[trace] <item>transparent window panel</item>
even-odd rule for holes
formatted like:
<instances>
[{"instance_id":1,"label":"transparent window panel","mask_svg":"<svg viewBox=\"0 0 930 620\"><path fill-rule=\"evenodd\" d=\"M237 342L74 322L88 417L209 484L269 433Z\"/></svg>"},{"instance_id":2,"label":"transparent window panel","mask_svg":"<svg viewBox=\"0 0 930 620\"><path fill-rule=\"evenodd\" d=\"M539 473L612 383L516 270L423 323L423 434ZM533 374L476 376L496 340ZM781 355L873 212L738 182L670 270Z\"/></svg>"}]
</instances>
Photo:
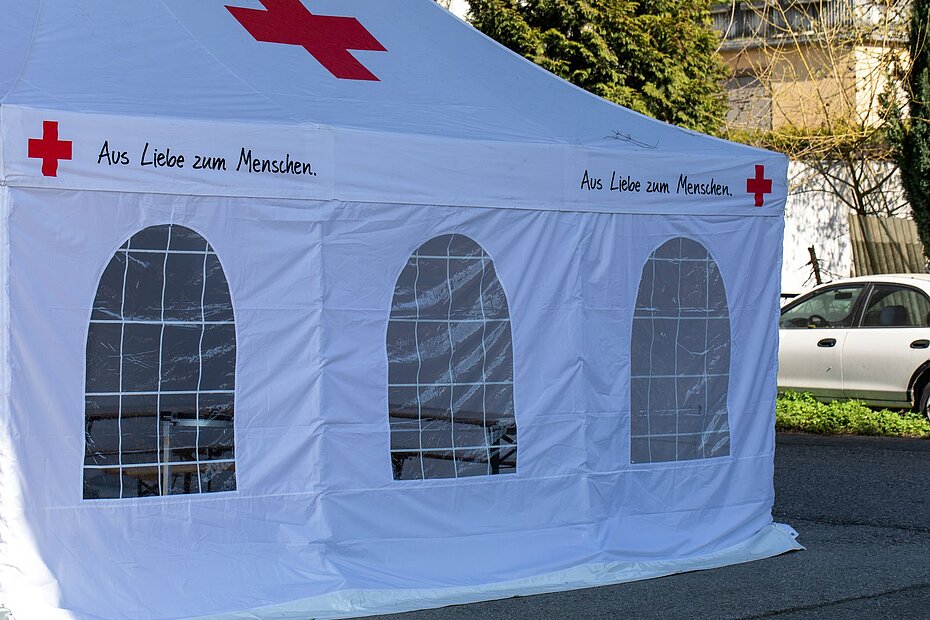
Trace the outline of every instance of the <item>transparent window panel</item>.
<instances>
[{"instance_id":1,"label":"transparent window panel","mask_svg":"<svg viewBox=\"0 0 930 620\"><path fill-rule=\"evenodd\" d=\"M394 294L390 318L393 319L417 319L418 312L415 292L415 288L417 277L417 258L411 257L400 274L395 285Z\"/></svg>"},{"instance_id":2,"label":"transparent window panel","mask_svg":"<svg viewBox=\"0 0 930 620\"><path fill-rule=\"evenodd\" d=\"M481 246L468 237L463 235L453 234L438 238L437 243L441 243L446 238L448 238L447 245L447 254L453 257L482 257L487 256Z\"/></svg>"},{"instance_id":3,"label":"transparent window panel","mask_svg":"<svg viewBox=\"0 0 930 620\"><path fill-rule=\"evenodd\" d=\"M203 313L205 321L234 321L234 315L230 293L226 277L218 257L209 253L206 257L206 281L203 293Z\"/></svg>"},{"instance_id":4,"label":"transparent window panel","mask_svg":"<svg viewBox=\"0 0 930 620\"><path fill-rule=\"evenodd\" d=\"M416 291L418 306L418 319L448 320L451 311L450 298L452 294L448 277L452 268L448 259L422 258L417 258Z\"/></svg>"},{"instance_id":5,"label":"transparent window panel","mask_svg":"<svg viewBox=\"0 0 930 620\"><path fill-rule=\"evenodd\" d=\"M455 450L456 468L456 477L466 477L484 475L489 475L492 473L490 467L488 450L484 447L477 449L463 449Z\"/></svg>"},{"instance_id":6,"label":"transparent window panel","mask_svg":"<svg viewBox=\"0 0 930 620\"><path fill-rule=\"evenodd\" d=\"M387 336L389 417L391 433L391 463L395 480L483 475L516 471L516 424L513 409L513 376L512 343L506 300L489 258L477 243L461 235L445 235L426 242L413 255L398 278ZM508 462L490 467L490 446L508 441Z\"/></svg>"},{"instance_id":7,"label":"transparent window panel","mask_svg":"<svg viewBox=\"0 0 930 620\"><path fill-rule=\"evenodd\" d=\"M419 420L405 420L400 422L392 422L391 427L391 451L416 451L421 449Z\"/></svg>"},{"instance_id":8,"label":"transparent window panel","mask_svg":"<svg viewBox=\"0 0 930 620\"><path fill-rule=\"evenodd\" d=\"M675 374L680 375L704 375L709 346L715 342L708 339L708 321L702 319L692 320L679 320L675 338L677 344Z\"/></svg>"},{"instance_id":9,"label":"transparent window panel","mask_svg":"<svg viewBox=\"0 0 930 620\"><path fill-rule=\"evenodd\" d=\"M120 375L122 326L118 324L107 324L91 323L89 327L86 355L87 372L86 377L86 390L90 393L97 393L120 392Z\"/></svg>"},{"instance_id":10,"label":"transparent window panel","mask_svg":"<svg viewBox=\"0 0 930 620\"><path fill-rule=\"evenodd\" d=\"M158 418L153 412L147 416L135 416L121 419L121 443L120 448L123 465L146 464L157 463L159 459L159 441Z\"/></svg>"},{"instance_id":11,"label":"transparent window panel","mask_svg":"<svg viewBox=\"0 0 930 620\"><path fill-rule=\"evenodd\" d=\"M160 467L162 482L163 494L170 495L197 493L201 492L200 481L200 467L195 463L166 463Z\"/></svg>"},{"instance_id":12,"label":"transparent window panel","mask_svg":"<svg viewBox=\"0 0 930 620\"><path fill-rule=\"evenodd\" d=\"M462 448L480 448L483 452L489 444L488 429L484 424L471 422L462 423L458 421L452 425L452 446L457 449Z\"/></svg>"},{"instance_id":13,"label":"transparent window panel","mask_svg":"<svg viewBox=\"0 0 930 620\"><path fill-rule=\"evenodd\" d=\"M200 467L200 475L202 492L227 492L236 490L236 476L235 463L231 462L218 463L202 464Z\"/></svg>"},{"instance_id":14,"label":"transparent window panel","mask_svg":"<svg viewBox=\"0 0 930 620\"><path fill-rule=\"evenodd\" d=\"M188 228L172 224L171 229L169 249L173 251L188 252L206 252L208 247L206 240L196 232Z\"/></svg>"},{"instance_id":15,"label":"transparent window panel","mask_svg":"<svg viewBox=\"0 0 930 620\"><path fill-rule=\"evenodd\" d=\"M723 276L720 272L720 267L716 264L709 254L707 257L707 306L712 316L724 317L729 315L730 311L727 301L727 295L723 280Z\"/></svg>"},{"instance_id":16,"label":"transparent window panel","mask_svg":"<svg viewBox=\"0 0 930 620\"><path fill-rule=\"evenodd\" d=\"M451 366L452 348L454 344L450 339L449 330L446 324L438 322L417 323L419 363L417 376L420 384L450 383L451 379Z\"/></svg>"},{"instance_id":17,"label":"transparent window panel","mask_svg":"<svg viewBox=\"0 0 930 620\"><path fill-rule=\"evenodd\" d=\"M449 315L449 319L466 320L479 320L484 318L482 298L483 281L485 274L484 266L486 261L479 259L474 260L464 259L448 260L448 279L452 293Z\"/></svg>"},{"instance_id":18,"label":"transparent window panel","mask_svg":"<svg viewBox=\"0 0 930 620\"><path fill-rule=\"evenodd\" d=\"M686 377L677 379L676 385L677 391L678 430L682 433L700 433L704 430L705 420L708 414L707 401L707 377Z\"/></svg>"},{"instance_id":19,"label":"transparent window panel","mask_svg":"<svg viewBox=\"0 0 930 620\"><path fill-rule=\"evenodd\" d=\"M681 263L681 272L679 280L679 293L681 304L680 312L683 317L698 318L703 318L714 311L708 305L708 297L711 290L708 280L708 268L709 262L705 260L692 260Z\"/></svg>"},{"instance_id":20,"label":"transparent window panel","mask_svg":"<svg viewBox=\"0 0 930 620\"><path fill-rule=\"evenodd\" d=\"M201 321L203 311L205 254L174 254L168 253L165 263L164 316L164 321Z\"/></svg>"},{"instance_id":21,"label":"transparent window panel","mask_svg":"<svg viewBox=\"0 0 930 620\"><path fill-rule=\"evenodd\" d=\"M174 420L196 420L198 416L198 409L197 404L198 398L198 394L194 392L175 393L169 392L162 392L159 396L158 411L162 419L167 421Z\"/></svg>"},{"instance_id":22,"label":"transparent window panel","mask_svg":"<svg viewBox=\"0 0 930 620\"><path fill-rule=\"evenodd\" d=\"M200 429L199 442L199 460L202 462L207 461L232 459L235 457L234 434L231 426L226 428L209 427Z\"/></svg>"},{"instance_id":23,"label":"transparent window panel","mask_svg":"<svg viewBox=\"0 0 930 620\"><path fill-rule=\"evenodd\" d=\"M682 432L677 435L676 460L681 461L705 458L703 447L704 436L699 433L691 435L685 434Z\"/></svg>"},{"instance_id":24,"label":"transparent window panel","mask_svg":"<svg viewBox=\"0 0 930 620\"><path fill-rule=\"evenodd\" d=\"M160 413L160 459L162 463L189 461L196 461L198 457L199 422L197 412L197 394L175 394L168 393L160 395L159 409Z\"/></svg>"},{"instance_id":25,"label":"transparent window panel","mask_svg":"<svg viewBox=\"0 0 930 620\"><path fill-rule=\"evenodd\" d=\"M159 470L158 466L148 466L144 467L127 467L122 469L122 498L139 497L148 497L157 496L161 494Z\"/></svg>"},{"instance_id":26,"label":"transparent window panel","mask_svg":"<svg viewBox=\"0 0 930 620\"><path fill-rule=\"evenodd\" d=\"M398 321L391 320L388 325L387 346L387 353L389 365L389 373L388 380L390 385L417 385L420 362L418 355L419 346L416 337L416 322Z\"/></svg>"},{"instance_id":27,"label":"transparent window panel","mask_svg":"<svg viewBox=\"0 0 930 620\"><path fill-rule=\"evenodd\" d=\"M730 336L729 321L727 317L709 319L707 323L706 370L709 375L725 375L729 373L730 361Z\"/></svg>"},{"instance_id":28,"label":"transparent window panel","mask_svg":"<svg viewBox=\"0 0 930 620\"><path fill-rule=\"evenodd\" d=\"M477 321L455 322L449 324L448 328L450 339L454 344L451 353L451 364L452 382L459 383L481 382L484 371L486 349L482 341L485 335L485 323Z\"/></svg>"},{"instance_id":29,"label":"transparent window panel","mask_svg":"<svg viewBox=\"0 0 930 620\"><path fill-rule=\"evenodd\" d=\"M117 252L109 262L100 280L98 287L91 318L95 320L120 320L122 316L122 300L126 263L126 256L124 252Z\"/></svg>"},{"instance_id":30,"label":"transparent window panel","mask_svg":"<svg viewBox=\"0 0 930 620\"><path fill-rule=\"evenodd\" d=\"M199 433L199 460L205 461L234 458L235 453L234 440L233 413L234 406L232 394L200 394L200 420L204 421L207 425L201 427Z\"/></svg>"},{"instance_id":31,"label":"transparent window panel","mask_svg":"<svg viewBox=\"0 0 930 620\"><path fill-rule=\"evenodd\" d=\"M450 245L454 235L443 235L434 238L423 244L414 254L416 256L433 256L444 257L448 255L450 251ZM459 255L470 256L469 252L466 251Z\"/></svg>"},{"instance_id":32,"label":"transparent window panel","mask_svg":"<svg viewBox=\"0 0 930 620\"><path fill-rule=\"evenodd\" d=\"M119 425L120 405L118 396L90 396L85 398L85 465L119 465L120 459L120 434Z\"/></svg>"},{"instance_id":33,"label":"transparent window panel","mask_svg":"<svg viewBox=\"0 0 930 620\"><path fill-rule=\"evenodd\" d=\"M146 392L158 390L160 359L159 355L162 330L161 325L153 324L125 324L124 329L122 353L122 392Z\"/></svg>"},{"instance_id":34,"label":"transparent window panel","mask_svg":"<svg viewBox=\"0 0 930 620\"><path fill-rule=\"evenodd\" d=\"M480 302L484 319L492 319L509 320L509 309L507 299L502 286L497 277L493 263L489 260L483 261L484 271L482 283L482 290Z\"/></svg>"},{"instance_id":35,"label":"transparent window panel","mask_svg":"<svg viewBox=\"0 0 930 620\"><path fill-rule=\"evenodd\" d=\"M128 252L128 266L126 271L123 307L123 315L126 320L147 321L160 321L162 317L162 297L164 285L164 265L166 257L164 253Z\"/></svg>"},{"instance_id":36,"label":"transparent window panel","mask_svg":"<svg viewBox=\"0 0 930 620\"><path fill-rule=\"evenodd\" d=\"M637 302L637 308L642 308L651 311L652 316L659 317L674 318L679 315L680 307L679 262L670 260L653 261L653 278L650 282L642 281L639 294L645 294L644 298Z\"/></svg>"},{"instance_id":37,"label":"transparent window panel","mask_svg":"<svg viewBox=\"0 0 930 620\"><path fill-rule=\"evenodd\" d=\"M647 436L635 436L631 437L631 463L635 464L648 463L653 462L650 447L649 437Z\"/></svg>"},{"instance_id":38,"label":"transparent window panel","mask_svg":"<svg viewBox=\"0 0 930 620\"><path fill-rule=\"evenodd\" d=\"M452 402L451 406L454 412L454 419L459 425L468 424L484 426L487 416L487 407L484 383L459 384L452 387ZM463 432L465 428L458 428L459 432Z\"/></svg>"},{"instance_id":39,"label":"transparent window panel","mask_svg":"<svg viewBox=\"0 0 930 620\"><path fill-rule=\"evenodd\" d=\"M634 316L632 323L631 352L631 375L634 380L639 377L649 377L651 370L651 364L653 345L652 333L653 329L652 316L646 317Z\"/></svg>"},{"instance_id":40,"label":"transparent window panel","mask_svg":"<svg viewBox=\"0 0 930 620\"><path fill-rule=\"evenodd\" d=\"M516 459L517 449L516 445L510 445L503 444L499 445L491 446L489 451L490 457L489 467L492 474L507 474L516 472Z\"/></svg>"},{"instance_id":41,"label":"transparent window panel","mask_svg":"<svg viewBox=\"0 0 930 620\"><path fill-rule=\"evenodd\" d=\"M676 374L676 353L679 322L677 318L653 318L650 323L651 331L649 335L649 346L645 347L648 352L648 358L647 375L652 376L672 376Z\"/></svg>"},{"instance_id":42,"label":"transparent window panel","mask_svg":"<svg viewBox=\"0 0 930 620\"><path fill-rule=\"evenodd\" d=\"M676 434L658 435L654 434L649 436L649 447L651 458L651 462L657 462L678 461L678 438Z\"/></svg>"},{"instance_id":43,"label":"transparent window panel","mask_svg":"<svg viewBox=\"0 0 930 620\"><path fill-rule=\"evenodd\" d=\"M705 248L693 240L678 238L663 244L648 259L643 269L635 309L631 338L631 462L638 463L690 460L728 455L729 442L720 440L723 435L728 436L726 402L728 388L730 339L726 297L720 272ZM713 435L713 448L708 450Z\"/></svg>"},{"instance_id":44,"label":"transparent window panel","mask_svg":"<svg viewBox=\"0 0 930 620\"><path fill-rule=\"evenodd\" d=\"M235 326L230 324L222 325L205 325L201 350L201 364L202 370L201 381L199 386L201 390L234 390L235 380L236 354L235 337Z\"/></svg>"},{"instance_id":45,"label":"transparent window panel","mask_svg":"<svg viewBox=\"0 0 930 620\"><path fill-rule=\"evenodd\" d=\"M168 236L171 225L160 225L147 228L139 232L132 236L129 242L129 248L139 250L149 250L164 251L168 246Z\"/></svg>"},{"instance_id":46,"label":"transparent window panel","mask_svg":"<svg viewBox=\"0 0 930 620\"><path fill-rule=\"evenodd\" d=\"M712 433L706 433L703 437L703 453L707 459L715 457L728 456L730 452L730 437L729 432L714 432Z\"/></svg>"},{"instance_id":47,"label":"transparent window panel","mask_svg":"<svg viewBox=\"0 0 930 620\"><path fill-rule=\"evenodd\" d=\"M197 323L196 325L165 325L162 339L161 376L161 391L197 391L199 387L202 362L200 350L203 327Z\"/></svg>"},{"instance_id":48,"label":"transparent window panel","mask_svg":"<svg viewBox=\"0 0 930 620\"><path fill-rule=\"evenodd\" d=\"M395 480L416 480L423 479L423 463L419 451L412 450L401 452L391 452L391 462L393 474Z\"/></svg>"},{"instance_id":49,"label":"transparent window panel","mask_svg":"<svg viewBox=\"0 0 930 620\"><path fill-rule=\"evenodd\" d=\"M84 497L88 499L141 497L235 489L234 440L235 330L230 292L222 266L205 239L192 230L176 225L161 225L137 232L111 259L99 283L88 335L86 376Z\"/></svg>"},{"instance_id":50,"label":"transparent window panel","mask_svg":"<svg viewBox=\"0 0 930 620\"><path fill-rule=\"evenodd\" d=\"M398 423L408 420L417 420L419 416L419 392L416 387L408 386L395 386L391 385L388 390L389 416L393 425L397 421Z\"/></svg>"},{"instance_id":51,"label":"transparent window panel","mask_svg":"<svg viewBox=\"0 0 930 620\"><path fill-rule=\"evenodd\" d=\"M456 477L456 465L454 455L454 451L450 449L425 449L421 452L423 463L424 477L428 479L433 478L452 478Z\"/></svg>"},{"instance_id":52,"label":"transparent window panel","mask_svg":"<svg viewBox=\"0 0 930 620\"><path fill-rule=\"evenodd\" d=\"M232 392L226 393L201 393L199 396L200 418L206 420L211 420L222 421L232 426L234 415L234 398Z\"/></svg>"},{"instance_id":53,"label":"transparent window panel","mask_svg":"<svg viewBox=\"0 0 930 620\"><path fill-rule=\"evenodd\" d=\"M121 497L121 479L119 467L111 468L85 468L84 472L83 499L115 499Z\"/></svg>"},{"instance_id":54,"label":"transparent window panel","mask_svg":"<svg viewBox=\"0 0 930 620\"><path fill-rule=\"evenodd\" d=\"M650 429L648 412L639 410L641 411L633 411L631 414L631 435L634 440L638 437L648 436Z\"/></svg>"},{"instance_id":55,"label":"transparent window panel","mask_svg":"<svg viewBox=\"0 0 930 620\"><path fill-rule=\"evenodd\" d=\"M487 384L485 387L485 412L488 419L507 421L512 421L514 417L513 385L503 384Z\"/></svg>"},{"instance_id":56,"label":"transparent window panel","mask_svg":"<svg viewBox=\"0 0 930 620\"><path fill-rule=\"evenodd\" d=\"M485 381L490 383L507 382L513 382L513 359L511 327L509 321L495 321L485 323L484 338L484 367Z\"/></svg>"},{"instance_id":57,"label":"transparent window panel","mask_svg":"<svg viewBox=\"0 0 930 620\"><path fill-rule=\"evenodd\" d=\"M121 435L120 451L123 464L149 464L158 462L158 438L159 432L158 409L158 396L153 394L139 395L124 395L122 397L122 406L120 427Z\"/></svg>"}]
</instances>

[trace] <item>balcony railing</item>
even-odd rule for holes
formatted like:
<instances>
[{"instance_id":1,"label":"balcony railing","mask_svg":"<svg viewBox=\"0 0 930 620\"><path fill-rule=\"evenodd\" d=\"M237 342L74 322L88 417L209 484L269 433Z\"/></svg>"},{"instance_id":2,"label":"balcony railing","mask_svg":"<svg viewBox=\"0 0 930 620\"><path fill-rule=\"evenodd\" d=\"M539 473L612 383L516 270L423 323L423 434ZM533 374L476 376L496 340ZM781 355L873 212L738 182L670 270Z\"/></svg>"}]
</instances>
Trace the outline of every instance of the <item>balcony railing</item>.
<instances>
[{"instance_id":1,"label":"balcony railing","mask_svg":"<svg viewBox=\"0 0 930 620\"><path fill-rule=\"evenodd\" d=\"M714 29L727 41L757 39L770 41L798 37L818 38L829 37L834 39L840 37L865 36L881 39L903 40L906 32L907 0L756 0L749 2L734 1L727 5L718 5L711 9Z\"/></svg>"}]
</instances>

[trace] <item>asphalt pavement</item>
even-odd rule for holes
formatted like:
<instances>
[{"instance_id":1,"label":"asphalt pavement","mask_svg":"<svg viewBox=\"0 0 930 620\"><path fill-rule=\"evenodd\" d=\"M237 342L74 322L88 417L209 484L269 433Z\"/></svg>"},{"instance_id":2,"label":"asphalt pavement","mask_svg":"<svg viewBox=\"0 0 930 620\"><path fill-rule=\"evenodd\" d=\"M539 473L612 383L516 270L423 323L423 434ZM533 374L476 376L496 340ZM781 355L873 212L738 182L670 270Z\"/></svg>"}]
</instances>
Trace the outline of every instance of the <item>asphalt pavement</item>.
<instances>
[{"instance_id":1,"label":"asphalt pavement","mask_svg":"<svg viewBox=\"0 0 930 620\"><path fill-rule=\"evenodd\" d=\"M784 620L859 619L930 619L930 440L851 437L823 437L795 434L777 435L775 478L775 520L795 526L807 550L744 564L638 582L559 593L523 597L380 617L386 620L415 620L595 618L746 620L764 618Z\"/></svg>"}]
</instances>

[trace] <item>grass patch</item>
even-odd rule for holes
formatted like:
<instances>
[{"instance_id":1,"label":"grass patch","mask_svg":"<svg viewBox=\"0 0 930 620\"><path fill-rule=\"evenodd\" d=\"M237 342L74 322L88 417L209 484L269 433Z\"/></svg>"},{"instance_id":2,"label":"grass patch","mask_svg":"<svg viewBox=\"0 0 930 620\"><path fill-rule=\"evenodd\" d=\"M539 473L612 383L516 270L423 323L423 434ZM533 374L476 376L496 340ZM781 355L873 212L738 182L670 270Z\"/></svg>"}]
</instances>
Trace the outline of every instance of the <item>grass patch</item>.
<instances>
[{"instance_id":1,"label":"grass patch","mask_svg":"<svg viewBox=\"0 0 930 620\"><path fill-rule=\"evenodd\" d=\"M787 392L776 400L776 429L780 431L794 431L827 435L840 434L879 436L894 436L930 438L930 420L917 413L906 411L876 410L870 408L859 401L836 401L829 403L821 403L808 393Z\"/></svg>"}]
</instances>

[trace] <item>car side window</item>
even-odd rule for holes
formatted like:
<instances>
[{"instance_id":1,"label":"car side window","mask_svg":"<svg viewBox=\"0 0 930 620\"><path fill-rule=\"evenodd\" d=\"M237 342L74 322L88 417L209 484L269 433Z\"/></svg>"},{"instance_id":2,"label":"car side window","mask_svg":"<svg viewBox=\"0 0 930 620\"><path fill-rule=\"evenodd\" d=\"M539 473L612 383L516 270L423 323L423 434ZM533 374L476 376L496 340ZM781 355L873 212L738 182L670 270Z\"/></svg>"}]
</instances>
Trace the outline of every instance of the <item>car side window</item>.
<instances>
[{"instance_id":1,"label":"car side window","mask_svg":"<svg viewBox=\"0 0 930 620\"><path fill-rule=\"evenodd\" d=\"M930 301L923 293L911 288L892 285L875 285L868 299L861 323L861 327L926 327L930 321Z\"/></svg>"},{"instance_id":2,"label":"car side window","mask_svg":"<svg viewBox=\"0 0 930 620\"><path fill-rule=\"evenodd\" d=\"M862 285L832 288L816 294L811 297L785 309L782 313L779 326L784 329L831 328L847 328L851 326L854 318L855 305L863 289Z\"/></svg>"}]
</instances>

